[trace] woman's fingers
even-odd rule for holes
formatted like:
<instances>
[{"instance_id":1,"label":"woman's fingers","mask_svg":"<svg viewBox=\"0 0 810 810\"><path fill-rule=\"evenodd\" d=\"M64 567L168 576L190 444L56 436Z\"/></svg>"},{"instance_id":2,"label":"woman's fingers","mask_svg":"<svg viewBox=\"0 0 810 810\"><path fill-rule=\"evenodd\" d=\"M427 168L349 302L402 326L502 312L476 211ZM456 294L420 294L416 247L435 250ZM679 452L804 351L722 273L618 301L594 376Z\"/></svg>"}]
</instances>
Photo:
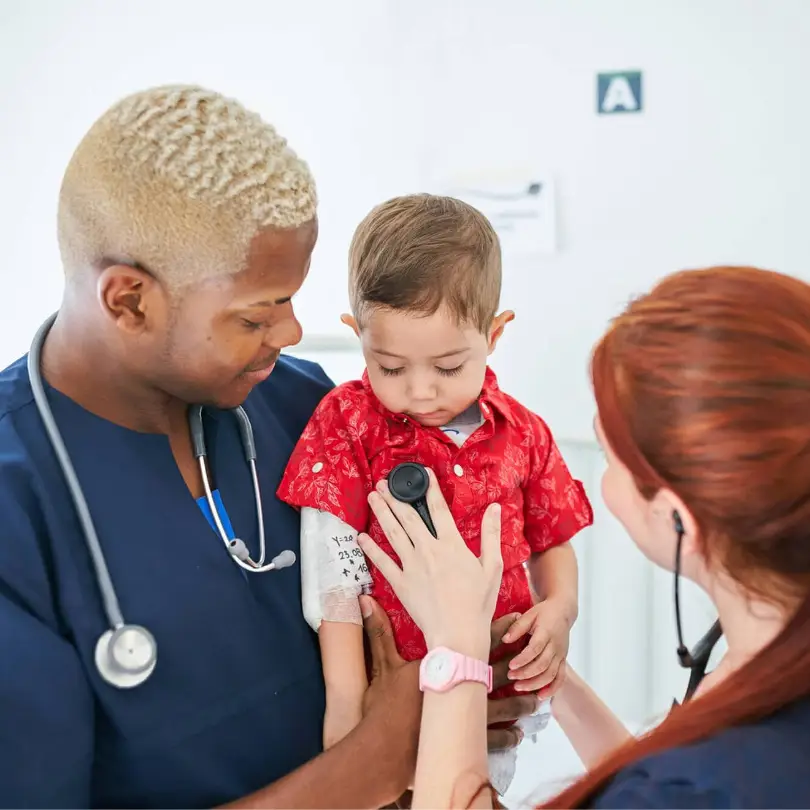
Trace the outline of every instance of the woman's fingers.
<instances>
[{"instance_id":1,"label":"woman's fingers","mask_svg":"<svg viewBox=\"0 0 810 810\"><path fill-rule=\"evenodd\" d=\"M436 477L432 469L427 469L430 482L426 497L427 505L439 538L446 539L454 538L461 539L455 521L444 497Z\"/></svg>"},{"instance_id":2,"label":"woman's fingers","mask_svg":"<svg viewBox=\"0 0 810 810\"><path fill-rule=\"evenodd\" d=\"M405 535L410 546L424 540L431 543L435 541L416 510L411 504L401 502L392 495L385 481L380 481L377 486L377 492L384 501Z\"/></svg>"},{"instance_id":3,"label":"woman's fingers","mask_svg":"<svg viewBox=\"0 0 810 810\"><path fill-rule=\"evenodd\" d=\"M384 533L398 557L403 563L413 551L413 546L408 534L392 510L387 500L378 492L372 492L368 497L368 502Z\"/></svg>"},{"instance_id":4,"label":"woman's fingers","mask_svg":"<svg viewBox=\"0 0 810 810\"><path fill-rule=\"evenodd\" d=\"M503 569L501 538L501 506L496 503L488 506L483 517L481 535L481 553L480 558L482 566L489 575L500 580Z\"/></svg>"},{"instance_id":5,"label":"woman's fingers","mask_svg":"<svg viewBox=\"0 0 810 810\"><path fill-rule=\"evenodd\" d=\"M358 542L362 550L366 556L377 568L389 583L396 589L400 581L402 575L402 571L386 552L382 550L374 540L368 534L362 533L358 536Z\"/></svg>"}]
</instances>

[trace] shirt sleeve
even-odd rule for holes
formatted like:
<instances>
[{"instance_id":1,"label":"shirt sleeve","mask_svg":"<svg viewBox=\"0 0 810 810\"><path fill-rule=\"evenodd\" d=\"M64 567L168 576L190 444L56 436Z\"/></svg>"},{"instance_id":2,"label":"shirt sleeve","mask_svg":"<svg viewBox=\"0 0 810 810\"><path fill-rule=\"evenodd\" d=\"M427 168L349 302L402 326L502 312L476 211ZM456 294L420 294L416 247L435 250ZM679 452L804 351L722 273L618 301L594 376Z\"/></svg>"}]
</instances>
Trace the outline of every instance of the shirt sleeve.
<instances>
[{"instance_id":1,"label":"shirt sleeve","mask_svg":"<svg viewBox=\"0 0 810 810\"><path fill-rule=\"evenodd\" d=\"M75 648L57 629L47 571L31 516L6 481L0 479L0 508L4 523L0 532L0 734L0 807L50 807L77 808L90 806L94 745L94 704L92 691Z\"/></svg>"},{"instance_id":2,"label":"shirt sleeve","mask_svg":"<svg viewBox=\"0 0 810 810\"><path fill-rule=\"evenodd\" d=\"M672 778L660 779L654 778L641 767L635 767L619 773L607 788L597 796L593 806L599 810L633 810L637 808L679 808L685 810L692 808L728 808L736 806L731 796L725 791L717 787L698 788L689 778L677 779Z\"/></svg>"},{"instance_id":3,"label":"shirt sleeve","mask_svg":"<svg viewBox=\"0 0 810 810\"><path fill-rule=\"evenodd\" d=\"M369 510L367 499L372 487L370 470L361 438L365 427L362 410L353 397L348 396L340 389L336 389L322 400L302 434L289 461L277 493L281 500L299 509L307 507L329 513L347 524L357 532L366 530L369 522Z\"/></svg>"},{"instance_id":4,"label":"shirt sleeve","mask_svg":"<svg viewBox=\"0 0 810 810\"><path fill-rule=\"evenodd\" d=\"M581 482L573 478L547 425L533 413L529 476L524 491L524 532L531 549L534 553L540 553L568 541L582 529L593 523L593 510Z\"/></svg>"}]
</instances>

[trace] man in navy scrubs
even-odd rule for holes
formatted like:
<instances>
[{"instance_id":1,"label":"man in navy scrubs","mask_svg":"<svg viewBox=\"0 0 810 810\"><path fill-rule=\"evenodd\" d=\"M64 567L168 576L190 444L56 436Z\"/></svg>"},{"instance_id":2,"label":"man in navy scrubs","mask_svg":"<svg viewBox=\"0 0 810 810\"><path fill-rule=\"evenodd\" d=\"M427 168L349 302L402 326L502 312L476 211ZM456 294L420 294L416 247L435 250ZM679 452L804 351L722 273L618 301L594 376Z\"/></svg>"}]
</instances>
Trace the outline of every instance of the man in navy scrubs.
<instances>
[{"instance_id":1,"label":"man in navy scrubs","mask_svg":"<svg viewBox=\"0 0 810 810\"><path fill-rule=\"evenodd\" d=\"M305 280L317 234L315 187L307 167L270 126L236 102L197 87L166 87L139 93L116 104L97 121L79 145L66 171L59 199L58 237L66 278L62 307L44 345L42 368L48 399L82 485L125 618L150 630L158 643L157 667L143 685L121 690L101 679L93 659L96 641L109 625L77 515L31 394L24 358L0 374L0 666L0 807L207 807L231 802L240 807L369 807L392 801L412 777L419 713L415 668L398 659L381 617L372 616L375 673L364 721L352 735L320 757L324 696L316 642L302 616L298 566L252 575L235 565L210 519L187 425L187 404L202 403L210 473L228 532L259 554L253 485L233 415L226 410L242 403L253 423L269 559L285 549L298 550L298 515L274 496L290 452L319 400L333 384L316 365L278 356L302 334L290 301ZM493 707L491 720L513 718L532 706L514 702Z\"/></svg>"}]
</instances>

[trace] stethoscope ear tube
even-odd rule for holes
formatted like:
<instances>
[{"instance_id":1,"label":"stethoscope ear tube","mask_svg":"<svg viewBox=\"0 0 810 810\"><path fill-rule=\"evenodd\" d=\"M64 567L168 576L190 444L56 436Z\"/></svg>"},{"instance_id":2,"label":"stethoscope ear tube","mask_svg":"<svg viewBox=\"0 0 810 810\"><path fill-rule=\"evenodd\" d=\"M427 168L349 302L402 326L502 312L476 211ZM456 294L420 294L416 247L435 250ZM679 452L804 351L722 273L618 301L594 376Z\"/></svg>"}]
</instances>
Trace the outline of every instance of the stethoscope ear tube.
<instances>
[{"instance_id":1,"label":"stethoscope ear tube","mask_svg":"<svg viewBox=\"0 0 810 810\"><path fill-rule=\"evenodd\" d=\"M63 475L79 519L87 548L91 558L109 627L97 641L95 655L98 672L105 681L116 688L128 688L144 682L156 667L157 647L155 639L146 628L125 623L89 509L76 473L47 399L41 371L41 354L47 336L56 318L55 313L45 321L34 337L27 360L27 369L35 403Z\"/></svg>"},{"instance_id":2,"label":"stethoscope ear tube","mask_svg":"<svg viewBox=\"0 0 810 810\"><path fill-rule=\"evenodd\" d=\"M27 369L35 403L62 471L72 499L74 503L94 568L107 619L111 628L120 628L125 624L92 518L76 473L49 404L44 387L41 370L41 353L47 336L56 318L55 312L42 325L33 339L27 361Z\"/></svg>"}]
</instances>

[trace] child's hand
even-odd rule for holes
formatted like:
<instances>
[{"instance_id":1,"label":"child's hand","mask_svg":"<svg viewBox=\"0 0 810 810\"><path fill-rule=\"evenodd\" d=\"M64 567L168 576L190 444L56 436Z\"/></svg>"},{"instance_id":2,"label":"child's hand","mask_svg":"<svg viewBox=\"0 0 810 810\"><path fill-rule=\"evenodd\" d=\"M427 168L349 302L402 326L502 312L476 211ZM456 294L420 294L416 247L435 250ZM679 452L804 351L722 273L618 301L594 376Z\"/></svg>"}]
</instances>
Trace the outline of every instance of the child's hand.
<instances>
[{"instance_id":1,"label":"child's hand","mask_svg":"<svg viewBox=\"0 0 810 810\"><path fill-rule=\"evenodd\" d=\"M565 660L568 652L571 623L570 618L571 612L562 601L548 599L537 604L516 620L504 637L504 642L514 642L528 633L531 637L526 647L510 662L508 678L518 682L515 686L516 691L535 692L542 689L540 696L547 699L556 691L563 678Z\"/></svg>"}]
</instances>

